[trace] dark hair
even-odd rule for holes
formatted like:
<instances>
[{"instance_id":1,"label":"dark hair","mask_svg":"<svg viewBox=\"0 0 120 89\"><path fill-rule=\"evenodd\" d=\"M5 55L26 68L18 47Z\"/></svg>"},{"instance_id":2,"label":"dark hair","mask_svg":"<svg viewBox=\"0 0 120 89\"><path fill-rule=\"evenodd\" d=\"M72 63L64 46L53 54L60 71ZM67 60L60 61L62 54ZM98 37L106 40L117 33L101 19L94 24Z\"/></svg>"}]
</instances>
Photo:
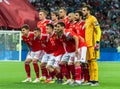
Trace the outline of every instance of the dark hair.
<instances>
[{"instance_id":1,"label":"dark hair","mask_svg":"<svg viewBox=\"0 0 120 89\"><path fill-rule=\"evenodd\" d=\"M93 8L89 5L85 5L81 8L87 8L87 10L91 11L92 9Z\"/></svg>"},{"instance_id":2,"label":"dark hair","mask_svg":"<svg viewBox=\"0 0 120 89\"><path fill-rule=\"evenodd\" d=\"M55 27L50 23L45 26L47 26L53 29Z\"/></svg>"},{"instance_id":3,"label":"dark hair","mask_svg":"<svg viewBox=\"0 0 120 89\"><path fill-rule=\"evenodd\" d=\"M28 24L24 24L21 29L25 28L27 30L31 29L30 28Z\"/></svg>"},{"instance_id":4,"label":"dark hair","mask_svg":"<svg viewBox=\"0 0 120 89\"><path fill-rule=\"evenodd\" d=\"M35 31L40 31L41 33L41 29L36 27L34 30Z\"/></svg>"},{"instance_id":5,"label":"dark hair","mask_svg":"<svg viewBox=\"0 0 120 89\"><path fill-rule=\"evenodd\" d=\"M52 11L54 12L50 12L56 15L56 16L60 16L59 15L57 11Z\"/></svg>"},{"instance_id":6,"label":"dark hair","mask_svg":"<svg viewBox=\"0 0 120 89\"><path fill-rule=\"evenodd\" d=\"M74 12L79 14L80 17L81 15L83 18L83 14L81 10L77 10Z\"/></svg>"},{"instance_id":7,"label":"dark hair","mask_svg":"<svg viewBox=\"0 0 120 89\"><path fill-rule=\"evenodd\" d=\"M60 26L65 27L66 27L64 22L58 22L57 25L59 24Z\"/></svg>"}]
</instances>

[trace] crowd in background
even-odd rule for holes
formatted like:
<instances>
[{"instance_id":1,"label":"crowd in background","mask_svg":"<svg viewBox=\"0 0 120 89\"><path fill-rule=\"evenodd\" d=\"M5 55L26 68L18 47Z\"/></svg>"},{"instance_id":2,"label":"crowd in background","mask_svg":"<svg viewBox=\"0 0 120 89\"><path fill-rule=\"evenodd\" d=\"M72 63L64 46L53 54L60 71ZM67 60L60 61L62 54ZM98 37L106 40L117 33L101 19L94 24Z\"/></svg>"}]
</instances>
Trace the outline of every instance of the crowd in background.
<instances>
[{"instance_id":1,"label":"crowd in background","mask_svg":"<svg viewBox=\"0 0 120 89\"><path fill-rule=\"evenodd\" d=\"M48 11L50 13L51 11L55 11L59 10L60 7L66 7L66 8L69 14L69 12L74 12L74 11L79 9L83 6L81 5L87 4L91 5L93 9L93 13L92 14L96 16L99 21L101 28L102 32L101 43L101 48L109 47L112 48L120 46L120 1L118 0L29 0L36 9L37 10L39 11L40 9L44 9ZM48 14L48 18L50 18L49 16Z\"/></svg>"}]
</instances>

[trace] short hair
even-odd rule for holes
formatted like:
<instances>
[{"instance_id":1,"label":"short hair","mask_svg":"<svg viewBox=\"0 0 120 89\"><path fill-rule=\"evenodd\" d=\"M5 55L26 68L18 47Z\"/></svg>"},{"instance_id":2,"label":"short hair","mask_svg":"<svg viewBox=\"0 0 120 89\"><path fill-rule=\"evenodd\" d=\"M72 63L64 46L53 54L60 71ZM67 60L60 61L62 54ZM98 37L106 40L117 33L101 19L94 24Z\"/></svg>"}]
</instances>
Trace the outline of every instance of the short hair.
<instances>
[{"instance_id":1,"label":"short hair","mask_svg":"<svg viewBox=\"0 0 120 89\"><path fill-rule=\"evenodd\" d=\"M83 18L83 14L81 10L77 10L74 12L79 14L80 17L81 15Z\"/></svg>"},{"instance_id":2,"label":"short hair","mask_svg":"<svg viewBox=\"0 0 120 89\"><path fill-rule=\"evenodd\" d=\"M64 22L58 22L57 25L59 25L63 27L66 27Z\"/></svg>"},{"instance_id":3,"label":"short hair","mask_svg":"<svg viewBox=\"0 0 120 89\"><path fill-rule=\"evenodd\" d=\"M48 12L45 10L41 10L38 12L43 12L47 17Z\"/></svg>"},{"instance_id":4,"label":"short hair","mask_svg":"<svg viewBox=\"0 0 120 89\"><path fill-rule=\"evenodd\" d=\"M70 12L69 14L68 12L68 16L70 14L76 14L74 12Z\"/></svg>"},{"instance_id":5,"label":"short hair","mask_svg":"<svg viewBox=\"0 0 120 89\"><path fill-rule=\"evenodd\" d=\"M47 26L53 29L54 29L54 28L53 24L50 23L45 26Z\"/></svg>"},{"instance_id":6,"label":"short hair","mask_svg":"<svg viewBox=\"0 0 120 89\"><path fill-rule=\"evenodd\" d=\"M27 30L31 29L30 28L28 24L24 24L21 29L25 28Z\"/></svg>"},{"instance_id":7,"label":"short hair","mask_svg":"<svg viewBox=\"0 0 120 89\"><path fill-rule=\"evenodd\" d=\"M67 12L66 8L64 7L62 7L58 10L65 10L63 11Z\"/></svg>"},{"instance_id":8,"label":"short hair","mask_svg":"<svg viewBox=\"0 0 120 89\"><path fill-rule=\"evenodd\" d=\"M41 33L41 29L36 27L34 30L35 31L40 31Z\"/></svg>"},{"instance_id":9,"label":"short hair","mask_svg":"<svg viewBox=\"0 0 120 89\"><path fill-rule=\"evenodd\" d=\"M59 15L57 11L53 11L53 12L50 13L53 14L51 13L55 14L56 16L60 16Z\"/></svg>"},{"instance_id":10,"label":"short hair","mask_svg":"<svg viewBox=\"0 0 120 89\"><path fill-rule=\"evenodd\" d=\"M93 8L89 5L85 5L81 8L87 8L87 10L91 11L92 9Z\"/></svg>"}]
</instances>

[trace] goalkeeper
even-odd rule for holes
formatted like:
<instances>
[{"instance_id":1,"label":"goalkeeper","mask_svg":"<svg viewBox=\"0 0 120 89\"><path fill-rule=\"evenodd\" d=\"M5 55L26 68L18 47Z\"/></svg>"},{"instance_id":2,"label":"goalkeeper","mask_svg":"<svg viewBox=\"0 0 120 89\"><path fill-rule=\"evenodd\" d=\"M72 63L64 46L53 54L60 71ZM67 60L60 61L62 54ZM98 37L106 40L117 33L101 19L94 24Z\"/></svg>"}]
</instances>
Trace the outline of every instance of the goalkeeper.
<instances>
[{"instance_id":1,"label":"goalkeeper","mask_svg":"<svg viewBox=\"0 0 120 89\"><path fill-rule=\"evenodd\" d=\"M100 53L99 46L100 48L99 44L101 35L101 30L98 22L96 18L95 16L94 18L94 16L90 14L91 10L91 7L86 5L87 6L83 6L82 9L83 15L86 17L85 22L86 26L85 35L85 40L87 44L87 59L89 67L90 79L90 81L86 84L90 84L92 86L97 86L99 84L98 81L98 68L97 59L99 59Z\"/></svg>"}]
</instances>

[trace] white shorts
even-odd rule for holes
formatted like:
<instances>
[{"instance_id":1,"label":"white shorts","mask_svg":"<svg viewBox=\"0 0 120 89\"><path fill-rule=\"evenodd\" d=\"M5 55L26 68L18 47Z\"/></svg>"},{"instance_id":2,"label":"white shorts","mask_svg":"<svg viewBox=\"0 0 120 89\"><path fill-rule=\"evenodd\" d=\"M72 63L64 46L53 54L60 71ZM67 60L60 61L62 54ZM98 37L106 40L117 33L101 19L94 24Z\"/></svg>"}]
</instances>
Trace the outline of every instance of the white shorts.
<instances>
[{"instance_id":1,"label":"white shorts","mask_svg":"<svg viewBox=\"0 0 120 89\"><path fill-rule=\"evenodd\" d=\"M60 62L62 57L62 55L57 56L53 57L55 58L55 61L53 67L59 67Z\"/></svg>"},{"instance_id":2,"label":"white shorts","mask_svg":"<svg viewBox=\"0 0 120 89\"><path fill-rule=\"evenodd\" d=\"M45 53L44 54L42 58L41 63L47 63L51 56L53 56L53 54L49 54Z\"/></svg>"},{"instance_id":3,"label":"white shorts","mask_svg":"<svg viewBox=\"0 0 120 89\"><path fill-rule=\"evenodd\" d=\"M47 65L48 66L53 66L55 62L55 57L52 55L51 54L48 60Z\"/></svg>"},{"instance_id":4,"label":"white shorts","mask_svg":"<svg viewBox=\"0 0 120 89\"><path fill-rule=\"evenodd\" d=\"M41 50L40 55L39 61L41 61L44 54L45 54L44 50Z\"/></svg>"},{"instance_id":5,"label":"white shorts","mask_svg":"<svg viewBox=\"0 0 120 89\"><path fill-rule=\"evenodd\" d=\"M74 62L75 52L70 52L72 53L65 53L62 58L61 61L70 62Z\"/></svg>"},{"instance_id":6,"label":"white shorts","mask_svg":"<svg viewBox=\"0 0 120 89\"><path fill-rule=\"evenodd\" d=\"M83 62L81 61L85 62L86 61L86 57L87 47L82 47L78 49L78 54L79 52L78 57L79 58L75 57L75 62Z\"/></svg>"},{"instance_id":7,"label":"white shorts","mask_svg":"<svg viewBox=\"0 0 120 89\"><path fill-rule=\"evenodd\" d=\"M31 60L35 59L39 59L38 60L44 55L42 55L43 51L42 50L40 51L33 52L32 50L29 54L28 53L26 58L29 59L33 59Z\"/></svg>"}]
</instances>

